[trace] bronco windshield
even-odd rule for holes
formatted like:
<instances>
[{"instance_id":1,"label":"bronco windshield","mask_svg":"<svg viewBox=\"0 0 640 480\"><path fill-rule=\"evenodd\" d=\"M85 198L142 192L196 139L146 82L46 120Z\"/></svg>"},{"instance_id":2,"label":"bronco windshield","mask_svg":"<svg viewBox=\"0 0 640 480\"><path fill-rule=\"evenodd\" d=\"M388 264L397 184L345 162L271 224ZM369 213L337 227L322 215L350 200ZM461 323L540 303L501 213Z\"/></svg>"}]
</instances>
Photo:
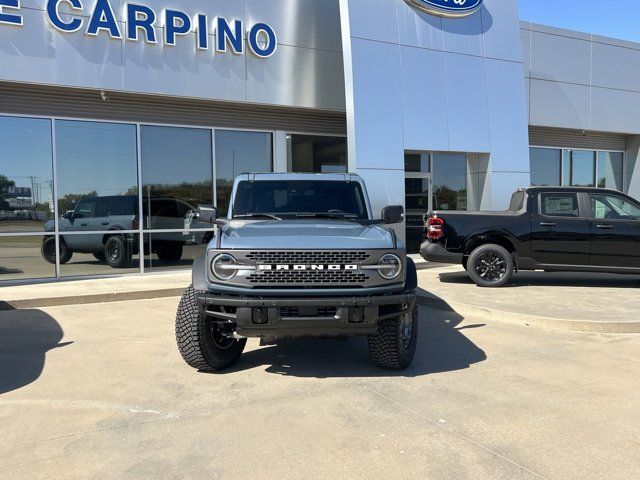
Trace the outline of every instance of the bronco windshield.
<instances>
[{"instance_id":1,"label":"bronco windshield","mask_svg":"<svg viewBox=\"0 0 640 480\"><path fill-rule=\"evenodd\" d=\"M262 216L274 219L297 218L317 218L363 220L369 219L363 192L359 182L332 181L263 180L251 182L243 181L239 183L234 203L233 212L233 218L258 218Z\"/></svg>"}]
</instances>

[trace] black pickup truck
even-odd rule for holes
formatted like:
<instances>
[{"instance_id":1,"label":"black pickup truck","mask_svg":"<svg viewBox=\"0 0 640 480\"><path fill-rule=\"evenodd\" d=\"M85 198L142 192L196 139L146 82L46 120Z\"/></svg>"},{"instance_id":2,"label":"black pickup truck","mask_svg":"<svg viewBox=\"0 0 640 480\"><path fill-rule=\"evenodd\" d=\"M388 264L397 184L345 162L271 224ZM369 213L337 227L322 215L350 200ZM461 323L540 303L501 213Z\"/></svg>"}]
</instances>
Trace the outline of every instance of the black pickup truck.
<instances>
[{"instance_id":1,"label":"black pickup truck","mask_svg":"<svg viewBox=\"0 0 640 480\"><path fill-rule=\"evenodd\" d=\"M427 261L462 264L476 284L483 287L504 287L518 270L575 271L640 274L640 203L627 195L609 189L573 187L531 187L516 191L513 195L509 210L505 212L433 212L426 216L427 240L421 247L421 254Z\"/></svg>"}]
</instances>

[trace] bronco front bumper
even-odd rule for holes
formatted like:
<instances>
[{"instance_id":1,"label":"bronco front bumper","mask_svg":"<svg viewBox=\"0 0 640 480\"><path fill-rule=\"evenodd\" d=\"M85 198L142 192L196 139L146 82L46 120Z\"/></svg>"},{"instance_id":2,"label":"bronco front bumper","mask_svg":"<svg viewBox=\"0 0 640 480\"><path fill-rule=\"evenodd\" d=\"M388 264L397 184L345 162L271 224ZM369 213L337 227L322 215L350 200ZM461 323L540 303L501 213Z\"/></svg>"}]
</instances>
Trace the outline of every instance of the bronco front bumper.
<instances>
[{"instance_id":1,"label":"bronco front bumper","mask_svg":"<svg viewBox=\"0 0 640 480\"><path fill-rule=\"evenodd\" d=\"M259 298L255 297L235 297L204 292L197 295L199 309L208 317L223 322L235 324L237 334L244 337L261 337L278 338L301 337L328 337L362 335L373 335L377 333L379 321L397 316L412 309L416 300L415 295L410 293L374 296L348 297Z\"/></svg>"}]
</instances>

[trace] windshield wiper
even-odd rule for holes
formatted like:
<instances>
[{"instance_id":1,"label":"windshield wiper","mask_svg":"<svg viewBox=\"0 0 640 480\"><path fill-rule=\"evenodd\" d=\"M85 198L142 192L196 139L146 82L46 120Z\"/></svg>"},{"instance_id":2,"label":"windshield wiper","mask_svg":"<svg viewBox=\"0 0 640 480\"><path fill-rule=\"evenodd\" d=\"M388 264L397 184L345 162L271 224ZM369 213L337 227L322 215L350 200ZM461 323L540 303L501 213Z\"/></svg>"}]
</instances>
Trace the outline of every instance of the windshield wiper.
<instances>
[{"instance_id":1,"label":"windshield wiper","mask_svg":"<svg viewBox=\"0 0 640 480\"><path fill-rule=\"evenodd\" d=\"M275 215L267 213L247 213L249 214L236 215L235 214L234 219L243 218L241 219L262 218L267 218L275 220L280 221L283 219Z\"/></svg>"},{"instance_id":2,"label":"windshield wiper","mask_svg":"<svg viewBox=\"0 0 640 480\"><path fill-rule=\"evenodd\" d=\"M295 218L321 218L332 219L347 220L353 222L357 222L357 216L355 215L342 214L332 213L298 213Z\"/></svg>"}]
</instances>

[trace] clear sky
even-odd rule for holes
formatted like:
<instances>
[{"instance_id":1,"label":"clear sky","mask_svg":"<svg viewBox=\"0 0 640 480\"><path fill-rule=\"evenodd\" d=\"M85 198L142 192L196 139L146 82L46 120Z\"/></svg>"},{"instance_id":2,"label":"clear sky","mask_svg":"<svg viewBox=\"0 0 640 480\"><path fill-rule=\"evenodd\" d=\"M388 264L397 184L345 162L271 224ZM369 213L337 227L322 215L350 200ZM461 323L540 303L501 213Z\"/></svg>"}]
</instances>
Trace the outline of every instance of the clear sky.
<instances>
[{"instance_id":1,"label":"clear sky","mask_svg":"<svg viewBox=\"0 0 640 480\"><path fill-rule=\"evenodd\" d=\"M558 27L633 41L640 42L640 0L519 0L520 19Z\"/></svg>"}]
</instances>

